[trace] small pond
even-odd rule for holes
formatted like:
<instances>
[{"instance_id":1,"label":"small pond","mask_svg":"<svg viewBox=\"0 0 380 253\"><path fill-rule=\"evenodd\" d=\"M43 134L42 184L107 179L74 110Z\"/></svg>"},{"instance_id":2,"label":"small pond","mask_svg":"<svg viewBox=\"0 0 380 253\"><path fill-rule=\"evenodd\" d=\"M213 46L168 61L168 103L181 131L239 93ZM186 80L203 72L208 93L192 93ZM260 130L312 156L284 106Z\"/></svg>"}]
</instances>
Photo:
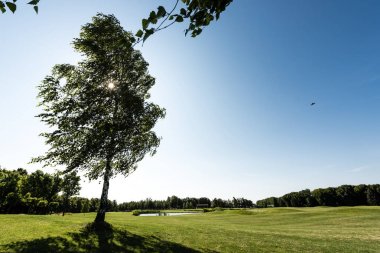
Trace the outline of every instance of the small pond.
<instances>
[{"instance_id":1,"label":"small pond","mask_svg":"<svg viewBox=\"0 0 380 253\"><path fill-rule=\"evenodd\" d=\"M185 215L196 214L200 214L197 212L176 212L178 213L172 212L162 212L158 213L153 213L141 214L138 216L176 216Z\"/></svg>"}]
</instances>

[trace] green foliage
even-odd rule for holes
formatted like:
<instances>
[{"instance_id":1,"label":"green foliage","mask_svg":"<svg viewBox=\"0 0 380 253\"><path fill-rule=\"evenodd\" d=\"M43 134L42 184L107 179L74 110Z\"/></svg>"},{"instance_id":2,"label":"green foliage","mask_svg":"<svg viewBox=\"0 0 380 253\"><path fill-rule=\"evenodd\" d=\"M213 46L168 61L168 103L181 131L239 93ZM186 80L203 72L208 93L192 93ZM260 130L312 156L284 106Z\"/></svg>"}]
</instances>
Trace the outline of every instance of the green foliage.
<instances>
[{"instance_id":1,"label":"green foliage","mask_svg":"<svg viewBox=\"0 0 380 253\"><path fill-rule=\"evenodd\" d=\"M13 14L17 10L17 6L16 4L17 0L12 0L12 2L10 1L0 1L0 10L3 14L4 13L8 10L7 9L11 11ZM38 4L40 0L33 0L29 2L26 4L32 5L35 12L38 13Z\"/></svg>"},{"instance_id":2,"label":"green foliage","mask_svg":"<svg viewBox=\"0 0 380 253\"><path fill-rule=\"evenodd\" d=\"M131 37L131 41L136 44L140 42L145 42L150 36L159 31L167 28L176 23L181 23L188 20L188 25L185 31L185 36L189 33L191 33L191 37L196 37L202 33L203 29L209 25L213 21L219 19L221 14L234 0L180 0L174 0L175 2L174 6L169 12L162 5L149 13L149 17L142 19L142 29L138 30L135 35L136 39ZM13 2L7 1L0 1L0 10L3 14L9 9L13 14L18 6L14 3L18 0L13 0ZM38 4L40 0L33 0L27 3L33 6L34 11L38 14L39 9Z\"/></svg>"},{"instance_id":3,"label":"green foliage","mask_svg":"<svg viewBox=\"0 0 380 253\"><path fill-rule=\"evenodd\" d=\"M179 209L195 210L196 211L203 210L203 206L198 209L194 209L199 205L206 205L212 208L207 208L210 209L215 210L215 208L250 208L254 207L252 201L242 198L233 198L233 200L229 200L215 199L211 201L207 198L204 197L200 198L191 198L187 197L182 199L174 195L164 200L153 200L149 198L144 200L138 201L125 202L118 205L119 211L142 210L147 210L151 209L156 210Z\"/></svg>"},{"instance_id":4,"label":"green foliage","mask_svg":"<svg viewBox=\"0 0 380 253\"><path fill-rule=\"evenodd\" d=\"M23 169L12 170L0 169L0 213L12 213L41 214L65 212L78 213L94 212L98 209L100 200L95 198L90 199L79 197L71 197L79 193L80 185L79 186L80 179L75 172L69 173L65 175L44 173L39 170L29 174ZM119 206L116 201L107 200L107 211L118 211Z\"/></svg>"},{"instance_id":5,"label":"green foliage","mask_svg":"<svg viewBox=\"0 0 380 253\"><path fill-rule=\"evenodd\" d=\"M40 214L47 214L49 211L49 205L47 200L39 200L36 206L37 210L37 213Z\"/></svg>"},{"instance_id":6,"label":"green foliage","mask_svg":"<svg viewBox=\"0 0 380 253\"><path fill-rule=\"evenodd\" d=\"M367 201L369 205L380 205L380 185L369 185L367 189Z\"/></svg>"},{"instance_id":7,"label":"green foliage","mask_svg":"<svg viewBox=\"0 0 380 253\"><path fill-rule=\"evenodd\" d=\"M45 214L60 211L63 204L63 197L59 196L59 192L66 191L62 184L62 178L57 174L53 174L43 173L40 169L30 174L29 175L25 169L12 170L0 169L0 213L18 213L41 214ZM80 178L78 176L74 184L65 179L65 186L69 185L70 191L74 191L78 190ZM63 193L64 197L68 193Z\"/></svg>"},{"instance_id":8,"label":"green foliage","mask_svg":"<svg viewBox=\"0 0 380 253\"><path fill-rule=\"evenodd\" d=\"M70 204L69 200L71 199L69 198L75 195L78 195L81 188L80 185L80 177L78 176L77 175L76 171L71 171L73 172L67 173L65 174L63 178L62 184L63 210L63 215L68 208ZM79 212L80 212L82 208L80 206L79 208Z\"/></svg>"},{"instance_id":9,"label":"green foliage","mask_svg":"<svg viewBox=\"0 0 380 253\"><path fill-rule=\"evenodd\" d=\"M37 170L29 175L28 177L24 177L23 180L21 190L22 194L30 193L32 196L40 198L45 199L49 202L55 200L60 190L62 179L57 175L51 175L40 170Z\"/></svg>"},{"instance_id":10,"label":"green foliage","mask_svg":"<svg viewBox=\"0 0 380 253\"><path fill-rule=\"evenodd\" d=\"M188 26L185 32L185 36L190 32L192 37L198 36L203 30L206 27L213 21L219 19L221 13L231 4L233 0L180 0L182 1L176 0L173 8L168 12L163 6L159 6L156 11L151 11L148 18L142 19L142 29L138 30L135 36L138 38L136 43L143 42L153 34L170 26L176 23L181 23L188 20Z\"/></svg>"},{"instance_id":11,"label":"green foliage","mask_svg":"<svg viewBox=\"0 0 380 253\"><path fill-rule=\"evenodd\" d=\"M51 202L47 205L49 205L49 212L52 213L58 212L59 208L59 202Z\"/></svg>"},{"instance_id":12,"label":"green foliage","mask_svg":"<svg viewBox=\"0 0 380 253\"><path fill-rule=\"evenodd\" d=\"M325 206L345 206L368 205L380 205L380 185L363 185L356 185L358 186L344 185L338 187L320 188L316 189L311 192L307 189L299 192L292 192L284 195L278 198L273 197L260 200L256 203L258 207L302 207Z\"/></svg>"},{"instance_id":13,"label":"green foliage","mask_svg":"<svg viewBox=\"0 0 380 253\"><path fill-rule=\"evenodd\" d=\"M104 170L107 162L111 161L114 174L120 173L126 175L136 170L136 163L142 159L147 152L154 154L159 144L160 140L152 130L157 120L164 117L164 110L156 105L147 101L149 97L149 89L154 85L155 81L148 73L147 65L140 53L132 48L133 35L123 30L115 17L99 14L93 18L93 22L82 27L80 38L74 40L73 44L76 50L84 55L86 59L75 66L66 64L56 65L51 76L47 76L39 87L40 106L45 110L38 117L49 126L57 128L55 131L43 134L51 148L46 155L32 160L36 162L43 162L47 165L67 165L67 171L82 169L87 171L89 179L96 179L104 174ZM115 88L108 88L110 81L114 84Z\"/></svg>"},{"instance_id":14,"label":"green foliage","mask_svg":"<svg viewBox=\"0 0 380 253\"><path fill-rule=\"evenodd\" d=\"M78 195L81 188L80 185L80 178L74 170L73 172L65 174L63 178L62 184L62 188L63 196L67 198L72 197L70 196Z\"/></svg>"}]
</instances>

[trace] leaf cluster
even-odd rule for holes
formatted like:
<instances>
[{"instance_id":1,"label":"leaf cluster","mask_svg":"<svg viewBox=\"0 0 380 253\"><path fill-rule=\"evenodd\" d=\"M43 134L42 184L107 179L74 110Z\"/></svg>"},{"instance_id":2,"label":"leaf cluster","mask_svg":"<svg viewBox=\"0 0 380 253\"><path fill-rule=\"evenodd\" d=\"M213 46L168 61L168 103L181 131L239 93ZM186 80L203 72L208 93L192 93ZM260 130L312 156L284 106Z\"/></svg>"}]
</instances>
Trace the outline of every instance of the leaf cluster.
<instances>
[{"instance_id":1,"label":"leaf cluster","mask_svg":"<svg viewBox=\"0 0 380 253\"><path fill-rule=\"evenodd\" d=\"M203 30L206 27L214 20L218 20L222 12L231 4L233 0L175 0L174 6L169 12L163 6L159 6L156 10L151 11L147 18L142 19L142 28L135 33L135 38L131 39L134 45L141 42L145 42L151 35L172 25L175 23L181 23L185 21L189 21L188 27L185 30L185 35L191 32L191 37L197 37ZM0 11L4 13L8 9L14 13L17 7L16 2L18 0L6 1L0 0ZM38 13L38 4L41 0L33 0L27 3L32 5L36 13Z\"/></svg>"},{"instance_id":2,"label":"leaf cluster","mask_svg":"<svg viewBox=\"0 0 380 253\"><path fill-rule=\"evenodd\" d=\"M12 13L16 13L15 12L17 8L17 3L16 5L17 0L13 0L11 1L0 1L0 10L3 14L4 13L8 10L7 9L11 11ZM36 13L38 13L38 4L40 0L33 0L29 2L26 4L32 5Z\"/></svg>"},{"instance_id":3,"label":"leaf cluster","mask_svg":"<svg viewBox=\"0 0 380 253\"><path fill-rule=\"evenodd\" d=\"M138 38L136 43L143 42L154 33L164 29L176 23L180 23L188 20L189 24L185 32L185 36L190 32L192 37L198 36L206 26L207 26L214 20L218 20L221 14L233 0L181 0L182 8L179 4L180 0L176 0L175 4L171 11L167 11L163 6L159 6L156 11L150 11L149 17L142 19L142 29L138 30L135 36Z\"/></svg>"}]
</instances>

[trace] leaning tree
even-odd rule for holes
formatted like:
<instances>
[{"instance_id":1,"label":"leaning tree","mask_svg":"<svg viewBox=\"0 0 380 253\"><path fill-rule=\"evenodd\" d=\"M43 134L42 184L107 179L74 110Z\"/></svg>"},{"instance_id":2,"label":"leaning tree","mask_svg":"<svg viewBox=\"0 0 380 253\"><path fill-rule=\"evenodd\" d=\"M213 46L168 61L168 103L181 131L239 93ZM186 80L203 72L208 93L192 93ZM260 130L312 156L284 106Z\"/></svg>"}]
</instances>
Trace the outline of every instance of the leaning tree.
<instances>
[{"instance_id":1,"label":"leaning tree","mask_svg":"<svg viewBox=\"0 0 380 253\"><path fill-rule=\"evenodd\" d=\"M91 22L83 26L79 38L73 40L74 48L83 55L84 59L76 65L62 64L54 66L52 73L44 79L39 87L38 95L43 112L37 116L50 127L51 132L42 133L50 147L46 154L31 160L35 162L42 162L46 166L65 165L65 173L82 169L91 181L103 177L103 186L100 203L95 222L105 221L109 183L110 179L117 174L128 175L137 168L137 164L148 153L154 155L160 143L160 139L152 129L157 121L165 116L165 110L157 105L149 101L149 91L156 81L148 72L148 64L143 58L140 52L131 47L135 41L134 36L122 28L118 20L112 15L97 14Z\"/></svg>"}]
</instances>

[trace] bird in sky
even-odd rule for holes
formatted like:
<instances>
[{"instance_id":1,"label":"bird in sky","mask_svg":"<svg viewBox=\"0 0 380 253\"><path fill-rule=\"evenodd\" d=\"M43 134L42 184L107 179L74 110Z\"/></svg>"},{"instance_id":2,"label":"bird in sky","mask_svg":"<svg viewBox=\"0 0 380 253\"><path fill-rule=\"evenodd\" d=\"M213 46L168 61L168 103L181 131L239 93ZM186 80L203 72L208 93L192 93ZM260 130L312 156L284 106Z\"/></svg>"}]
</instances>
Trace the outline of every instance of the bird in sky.
<instances>
[{"instance_id":1,"label":"bird in sky","mask_svg":"<svg viewBox=\"0 0 380 253\"><path fill-rule=\"evenodd\" d=\"M313 102L309 105L312 106L313 106L317 103Z\"/></svg>"}]
</instances>

